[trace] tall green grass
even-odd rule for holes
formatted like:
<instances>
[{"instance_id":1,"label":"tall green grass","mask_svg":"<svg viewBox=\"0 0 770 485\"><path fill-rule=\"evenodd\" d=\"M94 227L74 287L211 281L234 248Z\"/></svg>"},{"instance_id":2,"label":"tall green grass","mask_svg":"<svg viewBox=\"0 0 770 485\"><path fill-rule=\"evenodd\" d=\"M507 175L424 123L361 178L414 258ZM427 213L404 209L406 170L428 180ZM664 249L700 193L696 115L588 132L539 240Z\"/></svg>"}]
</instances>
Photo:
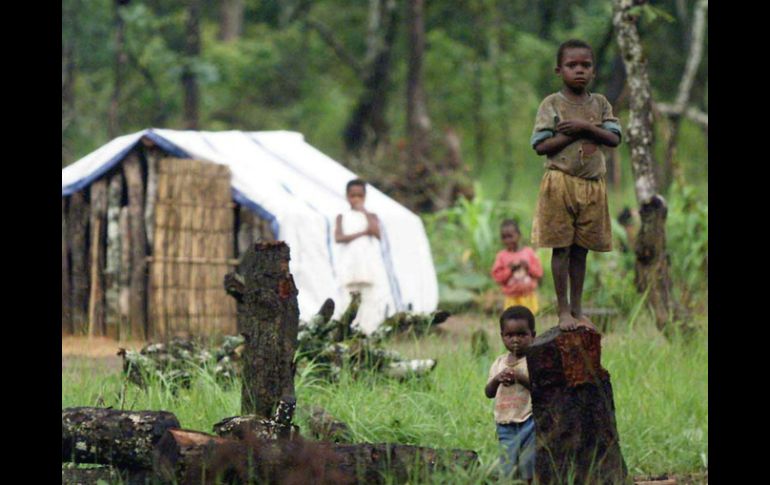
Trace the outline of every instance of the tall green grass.
<instances>
[{"instance_id":1,"label":"tall green grass","mask_svg":"<svg viewBox=\"0 0 770 485\"><path fill-rule=\"evenodd\" d=\"M344 370L338 383L329 383L315 378L310 368L299 369L296 379L298 406L296 421L306 431L309 405L319 405L350 425L355 441L378 442L395 442L441 448L473 449L479 453L480 467L475 470L425 477L416 483L482 483L494 480L497 458L497 446L492 413L492 401L486 398L483 391L491 361L504 350L497 336L496 322L479 315L477 320L466 318L474 328L485 328L490 334L493 351L476 359L472 355L469 340L453 335L436 335L392 343L390 347L408 356L438 358L438 365L434 372L425 378L400 382L369 373L355 380ZM641 314L637 322L617 322L617 332L604 336L602 363L611 375L621 447L630 472L634 475L701 472L708 467L708 333L703 321L693 339L663 338ZM201 369L189 389L174 390L155 379L146 390L125 383L117 371L108 373L77 363L62 372L62 407L96 405L143 409L166 410L175 413L183 427L209 432L215 422L240 413L240 386L238 382L223 386L217 383L206 369ZM538 332L554 323L540 319Z\"/></svg>"}]
</instances>

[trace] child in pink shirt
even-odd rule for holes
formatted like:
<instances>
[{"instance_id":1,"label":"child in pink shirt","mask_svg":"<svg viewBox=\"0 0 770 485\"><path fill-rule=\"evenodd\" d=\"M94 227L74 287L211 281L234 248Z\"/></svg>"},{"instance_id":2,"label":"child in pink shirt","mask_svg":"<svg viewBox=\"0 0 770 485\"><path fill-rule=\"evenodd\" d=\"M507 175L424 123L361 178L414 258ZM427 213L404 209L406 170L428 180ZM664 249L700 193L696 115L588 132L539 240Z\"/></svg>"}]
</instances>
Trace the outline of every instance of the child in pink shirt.
<instances>
[{"instance_id":1,"label":"child in pink shirt","mask_svg":"<svg viewBox=\"0 0 770 485\"><path fill-rule=\"evenodd\" d=\"M533 249L529 247L518 248L521 235L518 225L515 221L509 219L503 221L500 228L502 241L506 248L497 253L496 259L491 271L492 277L500 286L505 298L504 303L504 309L517 305L526 306L533 314L538 312L538 304L537 289L539 281L543 275L542 265Z\"/></svg>"}]
</instances>

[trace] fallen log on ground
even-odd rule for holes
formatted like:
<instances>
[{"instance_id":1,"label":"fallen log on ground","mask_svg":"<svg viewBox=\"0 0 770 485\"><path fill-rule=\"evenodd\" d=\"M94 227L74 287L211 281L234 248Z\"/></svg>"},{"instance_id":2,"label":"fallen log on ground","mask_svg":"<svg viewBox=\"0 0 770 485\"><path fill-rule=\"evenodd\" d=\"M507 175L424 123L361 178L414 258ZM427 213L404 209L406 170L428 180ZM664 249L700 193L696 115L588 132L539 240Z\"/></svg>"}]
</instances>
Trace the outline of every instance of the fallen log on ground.
<instances>
[{"instance_id":1,"label":"fallen log on ground","mask_svg":"<svg viewBox=\"0 0 770 485\"><path fill-rule=\"evenodd\" d=\"M249 435L264 439L290 438L294 434L298 434L298 428L291 425L296 405L296 399L292 396L286 396L279 401L274 417L270 419L255 415L237 416L225 418L213 425L213 431L217 436L244 440Z\"/></svg>"},{"instance_id":2,"label":"fallen log on ground","mask_svg":"<svg viewBox=\"0 0 770 485\"><path fill-rule=\"evenodd\" d=\"M153 449L167 429L181 427L178 419L171 413L163 411L122 411L102 408L82 407L62 408L62 462L112 464L128 469L151 468Z\"/></svg>"},{"instance_id":3,"label":"fallen log on ground","mask_svg":"<svg viewBox=\"0 0 770 485\"><path fill-rule=\"evenodd\" d=\"M439 469L456 468L468 468L478 463L478 455L474 451L466 450L443 450L417 446L385 443L378 444L360 443L358 444L335 444L330 447L342 460L338 466L347 474L355 476L358 483L368 484L377 483L406 483L410 481L410 473L431 473ZM387 481L384 474L388 476Z\"/></svg>"},{"instance_id":4,"label":"fallen log on ground","mask_svg":"<svg viewBox=\"0 0 770 485\"><path fill-rule=\"evenodd\" d=\"M101 466L90 468L79 468L69 465L73 464L63 464L62 469L62 485L99 485L110 484L133 485L146 485L152 483L152 470L148 469L130 470L123 470L109 466Z\"/></svg>"},{"instance_id":5,"label":"fallen log on ground","mask_svg":"<svg viewBox=\"0 0 770 485\"><path fill-rule=\"evenodd\" d=\"M156 447L154 469L158 477L181 484L213 483L217 479L229 483L240 481L244 483L359 483L364 484L383 483L387 480L405 483L415 467L428 473L440 468L473 466L479 458L475 452L467 450L439 450L417 446L394 444L339 444L307 441L300 438L292 440L266 440L247 435L242 441L188 430L172 429L167 431Z\"/></svg>"},{"instance_id":6,"label":"fallen log on ground","mask_svg":"<svg viewBox=\"0 0 770 485\"><path fill-rule=\"evenodd\" d=\"M312 406L310 410L310 415L308 419L311 434L315 438L324 441L331 441L337 443L344 443L352 441L352 431L346 423L338 419L323 408L319 406Z\"/></svg>"},{"instance_id":7,"label":"fallen log on ground","mask_svg":"<svg viewBox=\"0 0 770 485\"><path fill-rule=\"evenodd\" d=\"M536 338L526 353L532 389L531 393L536 441L535 479L542 485L567 482L569 476L573 477L575 485L585 483L615 485L631 482L620 448L615 418L615 409L609 373L601 366L601 334L583 328L564 333L556 326Z\"/></svg>"}]
</instances>

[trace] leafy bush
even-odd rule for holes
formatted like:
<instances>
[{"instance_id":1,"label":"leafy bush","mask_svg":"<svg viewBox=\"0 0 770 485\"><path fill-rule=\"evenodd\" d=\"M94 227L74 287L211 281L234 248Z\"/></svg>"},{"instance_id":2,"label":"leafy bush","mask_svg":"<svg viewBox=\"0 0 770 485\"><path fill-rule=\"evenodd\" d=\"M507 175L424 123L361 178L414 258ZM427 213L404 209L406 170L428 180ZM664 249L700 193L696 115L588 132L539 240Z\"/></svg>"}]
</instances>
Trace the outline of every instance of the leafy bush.
<instances>
[{"instance_id":1,"label":"leafy bush","mask_svg":"<svg viewBox=\"0 0 770 485\"><path fill-rule=\"evenodd\" d=\"M498 290L489 273L496 254L502 247L499 238L499 224L503 219L512 217L519 220L524 243L527 244L532 208L520 202L490 200L477 185L477 196L472 200L460 199L455 206L440 212L423 216L431 243L439 281L441 306L451 311L473 307L483 309L489 306L485 296ZM694 187L673 185L670 191L667 240L675 298L690 308L703 300L707 289L708 249L708 204ZM634 252L625 230L613 219L612 228L615 250L607 253L590 252L584 289L584 307L609 308L617 311L623 316L629 315L636 307L640 297L634 284ZM539 292L541 297L541 309L548 312L555 300L550 267L550 250L539 250L538 254L543 264L544 274Z\"/></svg>"}]
</instances>

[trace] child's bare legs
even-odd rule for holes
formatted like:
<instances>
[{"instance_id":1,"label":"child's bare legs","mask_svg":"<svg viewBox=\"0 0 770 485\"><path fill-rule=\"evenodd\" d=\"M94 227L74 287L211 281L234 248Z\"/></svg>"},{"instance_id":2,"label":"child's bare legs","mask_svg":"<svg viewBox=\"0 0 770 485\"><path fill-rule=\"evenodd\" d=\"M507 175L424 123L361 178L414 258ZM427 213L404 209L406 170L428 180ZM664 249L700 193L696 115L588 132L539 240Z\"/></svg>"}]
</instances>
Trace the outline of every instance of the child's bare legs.
<instances>
[{"instance_id":1,"label":"child's bare legs","mask_svg":"<svg viewBox=\"0 0 770 485\"><path fill-rule=\"evenodd\" d=\"M567 292L570 275L570 247L554 248L552 256L551 265L557 299L557 303L559 319L559 327L563 330L574 330L577 326L577 320L572 314L568 297Z\"/></svg>"},{"instance_id":2,"label":"child's bare legs","mask_svg":"<svg viewBox=\"0 0 770 485\"><path fill-rule=\"evenodd\" d=\"M588 250L580 246L574 244L570 247L569 262L570 300L570 308L572 316L578 321L578 326L584 326L595 330L595 326L582 312L582 300L583 286L585 278L587 254Z\"/></svg>"},{"instance_id":3,"label":"child's bare legs","mask_svg":"<svg viewBox=\"0 0 770 485\"><path fill-rule=\"evenodd\" d=\"M582 325L595 330L594 325L582 313L582 294L586 268L587 249L574 244L569 247L553 248L552 269L557 300L559 319L559 326L562 330L571 331ZM567 296L569 284L569 302Z\"/></svg>"}]
</instances>

